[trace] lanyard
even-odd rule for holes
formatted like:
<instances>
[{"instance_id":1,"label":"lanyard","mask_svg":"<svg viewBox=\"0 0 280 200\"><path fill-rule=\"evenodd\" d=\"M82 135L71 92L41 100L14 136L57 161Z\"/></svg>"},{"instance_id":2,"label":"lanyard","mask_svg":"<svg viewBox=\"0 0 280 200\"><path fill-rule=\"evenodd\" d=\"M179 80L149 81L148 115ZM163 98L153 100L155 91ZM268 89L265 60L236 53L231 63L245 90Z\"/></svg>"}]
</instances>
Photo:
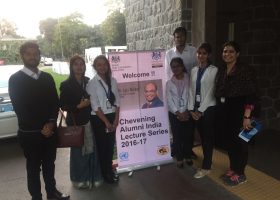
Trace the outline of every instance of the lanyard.
<instances>
[{"instance_id":1,"label":"lanyard","mask_svg":"<svg viewBox=\"0 0 280 200\"><path fill-rule=\"evenodd\" d=\"M196 95L200 95L201 89L201 80L203 76L206 69L207 68L199 68L198 72L197 73L196 88Z\"/></svg>"},{"instance_id":2,"label":"lanyard","mask_svg":"<svg viewBox=\"0 0 280 200\"><path fill-rule=\"evenodd\" d=\"M182 98L186 85L187 84L185 78L185 74L184 77L182 80L177 80L179 79L173 80L171 78L171 80L175 85L176 86L179 99L179 107L184 107L186 104L186 100L185 100Z\"/></svg>"},{"instance_id":3,"label":"lanyard","mask_svg":"<svg viewBox=\"0 0 280 200\"><path fill-rule=\"evenodd\" d=\"M183 78L182 82L184 83L179 85L180 82L178 81L176 85L175 81L171 80L175 85L177 89L178 93L178 95L181 99L186 85L186 84L184 80Z\"/></svg>"},{"instance_id":4,"label":"lanyard","mask_svg":"<svg viewBox=\"0 0 280 200\"><path fill-rule=\"evenodd\" d=\"M201 94L200 96L201 90L201 80L207 67L203 68L199 68L197 73L196 86L195 104L195 108L198 108L200 106L201 98Z\"/></svg>"},{"instance_id":5,"label":"lanyard","mask_svg":"<svg viewBox=\"0 0 280 200\"><path fill-rule=\"evenodd\" d=\"M105 88L105 87L100 79L99 81L105 92L107 99L108 100L109 100L111 91L108 86L108 93Z\"/></svg>"}]
</instances>

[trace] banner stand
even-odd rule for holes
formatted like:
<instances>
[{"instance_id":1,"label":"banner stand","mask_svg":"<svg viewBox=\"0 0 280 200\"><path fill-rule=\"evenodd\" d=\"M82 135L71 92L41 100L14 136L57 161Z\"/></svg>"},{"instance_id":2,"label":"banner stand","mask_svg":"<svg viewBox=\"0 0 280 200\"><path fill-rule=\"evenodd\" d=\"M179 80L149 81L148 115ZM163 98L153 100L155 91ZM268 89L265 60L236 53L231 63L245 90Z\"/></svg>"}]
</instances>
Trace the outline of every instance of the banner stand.
<instances>
[{"instance_id":1,"label":"banner stand","mask_svg":"<svg viewBox=\"0 0 280 200\"><path fill-rule=\"evenodd\" d=\"M120 98L120 108L119 125L116 130L116 141L118 164L116 168L117 173L121 173L128 172L130 177L135 169L136 170L154 166L159 171L161 165L173 163L173 158L171 157L170 136L168 113L168 108L166 100L165 85L165 51L161 49L156 50L127 52L113 52L109 53L108 58L110 62L113 77L117 80L118 91Z\"/></svg>"},{"instance_id":2,"label":"banner stand","mask_svg":"<svg viewBox=\"0 0 280 200\"><path fill-rule=\"evenodd\" d=\"M158 161L151 163L135 164L136 165L125 167L119 168L118 166L116 169L118 174L119 173L134 172L136 170L138 170L150 167L157 167L157 170L160 170L160 166L163 165L169 164L174 162L174 160L172 159L168 160Z\"/></svg>"}]
</instances>

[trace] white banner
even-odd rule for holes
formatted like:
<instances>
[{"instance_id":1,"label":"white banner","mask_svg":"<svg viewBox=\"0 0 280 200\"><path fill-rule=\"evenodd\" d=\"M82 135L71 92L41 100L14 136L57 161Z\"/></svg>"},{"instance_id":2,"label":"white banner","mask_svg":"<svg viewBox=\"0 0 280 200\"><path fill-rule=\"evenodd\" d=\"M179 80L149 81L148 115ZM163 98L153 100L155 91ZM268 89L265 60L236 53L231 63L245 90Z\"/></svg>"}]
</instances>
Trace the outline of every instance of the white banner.
<instances>
[{"instance_id":1,"label":"white banner","mask_svg":"<svg viewBox=\"0 0 280 200\"><path fill-rule=\"evenodd\" d=\"M168 116L167 106L165 94L165 83L164 58L165 54L164 50L157 50L153 51L125 52L108 54L112 70L113 76L117 79L119 92L121 97L120 114L120 123L117 129L116 137L118 161L118 172L125 169L132 170L138 168L142 168L172 161L170 153L170 140Z\"/></svg>"}]
</instances>

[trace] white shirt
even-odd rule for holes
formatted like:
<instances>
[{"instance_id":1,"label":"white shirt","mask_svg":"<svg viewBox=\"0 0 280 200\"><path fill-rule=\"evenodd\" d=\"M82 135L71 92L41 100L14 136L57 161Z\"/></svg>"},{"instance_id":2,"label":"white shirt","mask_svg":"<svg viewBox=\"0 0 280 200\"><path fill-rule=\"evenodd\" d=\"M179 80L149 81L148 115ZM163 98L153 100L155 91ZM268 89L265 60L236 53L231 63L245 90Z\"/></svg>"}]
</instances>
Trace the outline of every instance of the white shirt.
<instances>
[{"instance_id":1,"label":"white shirt","mask_svg":"<svg viewBox=\"0 0 280 200\"><path fill-rule=\"evenodd\" d=\"M196 54L197 50L196 48L192 46L186 45L182 53L179 52L176 47L174 47L170 49L166 52L165 61L166 79L167 80L169 80L172 76L173 74L171 70L170 63L173 57L180 57L183 61L188 74L190 74L191 69L195 66L197 65L197 61Z\"/></svg>"},{"instance_id":2,"label":"white shirt","mask_svg":"<svg viewBox=\"0 0 280 200\"><path fill-rule=\"evenodd\" d=\"M216 100L214 94L215 83L215 79L217 72L218 68L212 65L211 65L206 68L204 73L201 79L200 103L200 108L199 106L198 111L203 112L210 106L212 106L216 105ZM196 66L191 70L190 82L189 97L188 106L188 110L194 110L196 91L196 85L197 75L199 68L200 67Z\"/></svg>"},{"instance_id":3,"label":"white shirt","mask_svg":"<svg viewBox=\"0 0 280 200\"><path fill-rule=\"evenodd\" d=\"M32 71L28 68L25 66L24 65L23 69L20 70L25 73L27 75L36 80L38 80L41 73L41 72L38 68L38 73L36 73Z\"/></svg>"},{"instance_id":4,"label":"white shirt","mask_svg":"<svg viewBox=\"0 0 280 200\"><path fill-rule=\"evenodd\" d=\"M186 85L184 85L182 94L178 94L178 90L175 83L171 80L171 79L167 81L166 86L166 93L168 108L168 110L174 114L178 111L182 113L183 112L187 110L188 102L189 83L189 78L187 74L185 74L185 78L187 78L187 81Z\"/></svg>"},{"instance_id":5,"label":"white shirt","mask_svg":"<svg viewBox=\"0 0 280 200\"><path fill-rule=\"evenodd\" d=\"M114 113L116 108L115 106L109 106L108 108L108 102L106 94L108 91L108 86L97 73L89 82L86 89L90 97L91 104L92 110L91 114L96 116L96 112L98 109L100 107L104 114ZM111 77L111 89L114 94L116 99L115 104L118 108L120 105L120 99L117 86L117 82L115 78ZM103 87L104 86L105 87L106 91L106 93ZM102 84L101 86L100 79L103 85L102 87Z\"/></svg>"}]
</instances>

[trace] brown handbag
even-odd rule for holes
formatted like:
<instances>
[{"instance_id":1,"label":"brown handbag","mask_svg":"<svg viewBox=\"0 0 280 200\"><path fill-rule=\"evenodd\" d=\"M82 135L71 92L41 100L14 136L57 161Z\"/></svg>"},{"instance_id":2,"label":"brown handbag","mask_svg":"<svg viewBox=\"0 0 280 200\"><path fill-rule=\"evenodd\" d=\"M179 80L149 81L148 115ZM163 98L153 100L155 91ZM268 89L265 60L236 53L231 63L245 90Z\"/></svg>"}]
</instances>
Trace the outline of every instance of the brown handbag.
<instances>
[{"instance_id":1,"label":"brown handbag","mask_svg":"<svg viewBox=\"0 0 280 200\"><path fill-rule=\"evenodd\" d=\"M73 121L73 126L69 126L63 127L62 124L62 119L65 118L63 111L60 111L61 116L60 120L59 125L57 128L57 146L58 148L77 147L82 147L84 143L84 126L78 126L76 125L76 121L74 116L72 113L71 117Z\"/></svg>"}]
</instances>

